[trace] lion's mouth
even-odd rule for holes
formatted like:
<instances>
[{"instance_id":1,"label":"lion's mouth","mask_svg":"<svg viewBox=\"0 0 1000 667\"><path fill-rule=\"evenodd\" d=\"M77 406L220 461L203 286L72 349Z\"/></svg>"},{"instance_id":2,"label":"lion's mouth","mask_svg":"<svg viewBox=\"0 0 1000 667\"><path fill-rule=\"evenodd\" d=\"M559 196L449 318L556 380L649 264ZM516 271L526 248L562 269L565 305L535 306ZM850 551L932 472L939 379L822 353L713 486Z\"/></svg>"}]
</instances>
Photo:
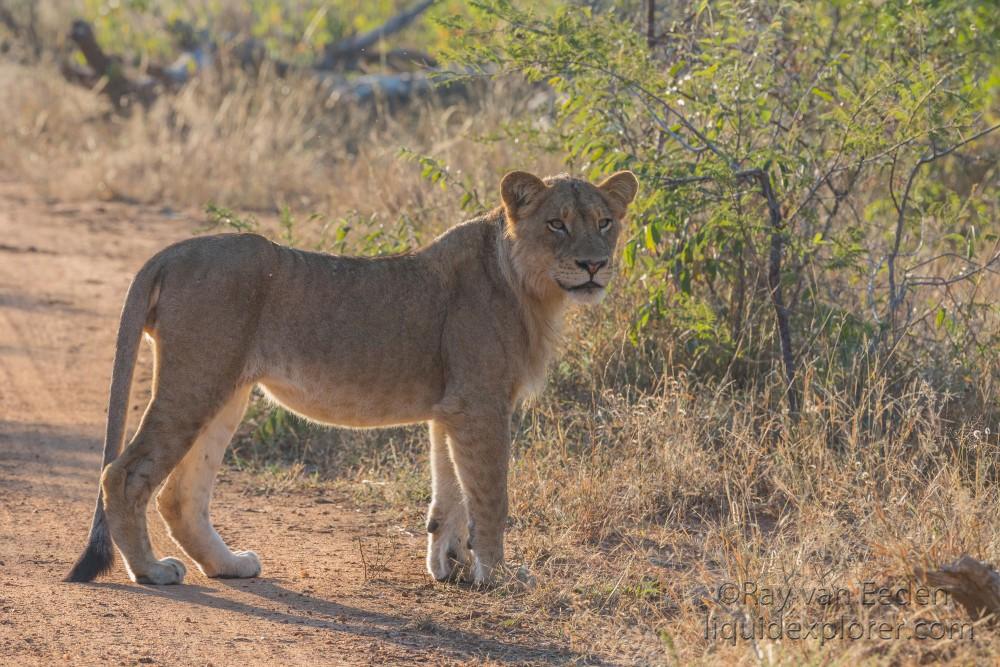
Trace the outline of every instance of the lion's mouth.
<instances>
[{"instance_id":1,"label":"lion's mouth","mask_svg":"<svg viewBox=\"0 0 1000 667\"><path fill-rule=\"evenodd\" d=\"M605 285L602 285L596 282L592 279L587 281L587 282L572 286L568 286L559 281L557 281L563 289L570 292L581 291L589 292L590 291L595 291L604 289Z\"/></svg>"}]
</instances>

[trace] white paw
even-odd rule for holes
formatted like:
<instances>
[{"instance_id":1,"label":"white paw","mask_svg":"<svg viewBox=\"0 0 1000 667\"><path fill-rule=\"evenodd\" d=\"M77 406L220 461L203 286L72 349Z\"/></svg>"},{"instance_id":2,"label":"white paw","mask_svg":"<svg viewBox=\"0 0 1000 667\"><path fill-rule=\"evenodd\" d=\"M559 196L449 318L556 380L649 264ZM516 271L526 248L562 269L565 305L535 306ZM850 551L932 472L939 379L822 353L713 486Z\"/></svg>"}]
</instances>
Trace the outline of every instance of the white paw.
<instances>
[{"instance_id":1,"label":"white paw","mask_svg":"<svg viewBox=\"0 0 1000 667\"><path fill-rule=\"evenodd\" d=\"M225 563L218 567L202 567L203 571L208 577L219 578L251 578L259 576L261 572L261 563L257 554L251 551L241 551L233 553L231 558L227 559Z\"/></svg>"},{"instance_id":2,"label":"white paw","mask_svg":"<svg viewBox=\"0 0 1000 667\"><path fill-rule=\"evenodd\" d=\"M444 581L469 580L471 572L472 555L467 545L468 541L468 533L463 522L458 526L454 522L447 524L440 524L435 532L428 535L427 568L430 574L438 581Z\"/></svg>"},{"instance_id":3,"label":"white paw","mask_svg":"<svg viewBox=\"0 0 1000 667\"><path fill-rule=\"evenodd\" d=\"M158 585L173 585L182 583L184 577L186 573L186 568L180 560L168 557L155 562L151 565L145 573L141 574L133 574L132 578L136 583Z\"/></svg>"},{"instance_id":4,"label":"white paw","mask_svg":"<svg viewBox=\"0 0 1000 667\"><path fill-rule=\"evenodd\" d=\"M496 572L496 567L485 564L477 555L474 563L472 575L472 579L474 587L481 588L491 586L494 582L494 576Z\"/></svg>"}]
</instances>

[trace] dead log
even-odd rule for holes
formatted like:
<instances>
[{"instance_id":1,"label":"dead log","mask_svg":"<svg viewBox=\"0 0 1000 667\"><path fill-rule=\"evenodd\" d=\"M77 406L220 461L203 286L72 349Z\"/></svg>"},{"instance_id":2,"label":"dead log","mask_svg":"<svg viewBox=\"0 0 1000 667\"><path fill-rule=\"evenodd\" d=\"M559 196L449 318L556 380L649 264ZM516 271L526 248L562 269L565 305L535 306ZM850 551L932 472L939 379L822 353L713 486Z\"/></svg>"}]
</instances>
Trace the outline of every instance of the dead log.
<instances>
[{"instance_id":1,"label":"dead log","mask_svg":"<svg viewBox=\"0 0 1000 667\"><path fill-rule=\"evenodd\" d=\"M946 591L965 609L974 621L992 615L1000 615L1000 576L991 565L979 561L966 554L953 563L942 566L939 570L931 571L916 570L917 577L932 586Z\"/></svg>"},{"instance_id":2,"label":"dead log","mask_svg":"<svg viewBox=\"0 0 1000 667\"><path fill-rule=\"evenodd\" d=\"M415 68L424 69L435 69L440 67L439 63L434 57L427 53L419 50L406 48L395 48L384 51L365 51L358 59L366 65L380 65L391 71L400 72L411 71Z\"/></svg>"},{"instance_id":3,"label":"dead log","mask_svg":"<svg viewBox=\"0 0 1000 667\"><path fill-rule=\"evenodd\" d=\"M134 79L126 75L123 60L119 57L106 54L97 42L92 26L85 21L78 19L73 22L69 36L81 51L91 72L91 76L77 68L63 67L64 75L73 74L72 79L82 82L91 80L93 85L101 86L101 91L109 97L116 109L120 111L128 107L132 100L137 100L147 108L157 97L155 81L149 78Z\"/></svg>"},{"instance_id":4,"label":"dead log","mask_svg":"<svg viewBox=\"0 0 1000 667\"><path fill-rule=\"evenodd\" d=\"M60 72L67 81L88 88L95 88L100 82L100 77L88 67L79 65L71 61L63 61L60 65Z\"/></svg>"},{"instance_id":5,"label":"dead log","mask_svg":"<svg viewBox=\"0 0 1000 667\"><path fill-rule=\"evenodd\" d=\"M429 95L434 91L434 84L427 75L415 73L384 74L363 75L349 79L341 76L330 77L326 80L324 94L327 106L332 106L343 103L362 106L369 105L377 101L383 101L393 105Z\"/></svg>"},{"instance_id":6,"label":"dead log","mask_svg":"<svg viewBox=\"0 0 1000 667\"><path fill-rule=\"evenodd\" d=\"M242 70L254 76L259 76L266 64L278 77L282 78L299 69L288 63L273 57L262 40L250 37L242 40L233 47L230 52Z\"/></svg>"},{"instance_id":7,"label":"dead log","mask_svg":"<svg viewBox=\"0 0 1000 667\"><path fill-rule=\"evenodd\" d=\"M161 66L153 64L148 66L147 71L151 77L170 90L175 91L179 89L190 81L196 73L208 67L212 61L211 50L200 48L194 51L182 53L174 62L167 66Z\"/></svg>"},{"instance_id":8,"label":"dead log","mask_svg":"<svg viewBox=\"0 0 1000 667\"><path fill-rule=\"evenodd\" d=\"M318 70L353 69L356 65L357 60L366 52L387 36L400 31L411 23L431 6L435 0L422 0L408 9L392 17L380 26L364 33L350 37L335 43L328 44L324 49L324 55L313 67Z\"/></svg>"},{"instance_id":9,"label":"dead log","mask_svg":"<svg viewBox=\"0 0 1000 667\"><path fill-rule=\"evenodd\" d=\"M107 54L98 42L92 26L84 20L78 19L73 22L69 36L81 51L86 62L86 68L71 62L64 62L61 66L62 75L69 81L92 88L97 88L111 100L117 111L124 111L134 102L139 102L146 109L154 102L163 90L175 92L191 80L195 74L211 64L215 46L206 42L191 43L175 61L168 65L149 64L145 73L127 74L123 58L117 55Z\"/></svg>"},{"instance_id":10,"label":"dead log","mask_svg":"<svg viewBox=\"0 0 1000 667\"><path fill-rule=\"evenodd\" d=\"M443 103L452 103L470 98L470 89L462 82L451 82L442 84L435 80L432 73L403 72L391 74L369 74L349 78L344 75L329 74L323 78L320 88L326 108L332 108L343 105L375 108L376 104L386 104L391 111L420 100L436 100Z\"/></svg>"},{"instance_id":11,"label":"dead log","mask_svg":"<svg viewBox=\"0 0 1000 667\"><path fill-rule=\"evenodd\" d=\"M84 55L86 67L70 62L62 63L62 73L67 80L98 90L109 97L118 112L126 111L134 100L148 108L162 92L175 92L186 84L199 72L209 67L217 55L224 61L226 52L246 71L257 74L266 63L280 77L299 72L317 76L321 93L328 105L344 102L365 106L379 100L395 106L435 94L464 95L464 86L453 83L437 91L431 72L405 71L393 74L369 74L348 78L345 74L313 67L297 67L269 57L263 43L250 37L220 54L220 49L205 32L177 21L170 28L184 52L175 62L167 66L149 65L144 73L128 74L121 56L107 54L101 47L90 24L80 19L73 22L70 37ZM402 68L406 64L434 67L436 63L430 55L415 50L393 49L383 53L366 50L384 36L402 29L433 4L433 0L424 0L390 19L378 28L329 47L326 55L345 66L350 55L352 69L361 63L378 60Z\"/></svg>"}]
</instances>

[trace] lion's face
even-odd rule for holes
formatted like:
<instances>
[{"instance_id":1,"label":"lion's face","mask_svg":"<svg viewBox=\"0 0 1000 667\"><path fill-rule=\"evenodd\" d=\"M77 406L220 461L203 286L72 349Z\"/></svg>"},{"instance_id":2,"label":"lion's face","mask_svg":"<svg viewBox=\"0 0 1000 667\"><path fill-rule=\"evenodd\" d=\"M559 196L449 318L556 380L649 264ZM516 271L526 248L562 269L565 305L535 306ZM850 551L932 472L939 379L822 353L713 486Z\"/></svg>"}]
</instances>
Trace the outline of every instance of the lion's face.
<instances>
[{"instance_id":1,"label":"lion's face","mask_svg":"<svg viewBox=\"0 0 1000 667\"><path fill-rule=\"evenodd\" d=\"M602 299L614 273L615 250L625 212L637 191L638 183L631 171L617 172L599 185L566 176L556 176L543 180L524 172L511 172L501 182L501 193L508 223L508 234L513 240L512 258L515 270L523 282L540 296L563 293L578 302L588 304L598 303Z\"/></svg>"}]
</instances>

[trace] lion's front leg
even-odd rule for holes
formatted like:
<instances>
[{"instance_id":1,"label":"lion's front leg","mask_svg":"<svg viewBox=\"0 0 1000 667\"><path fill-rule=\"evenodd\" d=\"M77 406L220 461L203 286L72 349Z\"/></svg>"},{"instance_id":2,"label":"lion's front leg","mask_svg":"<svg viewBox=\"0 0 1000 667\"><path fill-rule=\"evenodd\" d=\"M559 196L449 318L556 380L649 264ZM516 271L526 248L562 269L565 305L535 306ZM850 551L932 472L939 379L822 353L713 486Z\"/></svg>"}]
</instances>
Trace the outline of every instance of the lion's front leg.
<instances>
[{"instance_id":1,"label":"lion's front leg","mask_svg":"<svg viewBox=\"0 0 1000 667\"><path fill-rule=\"evenodd\" d=\"M428 514L427 529L428 533L427 570L439 581L452 580L471 577L472 565L472 556L469 548L468 515L454 464L448 450L447 437L442 423L432 421L429 425L431 448L430 452L432 483L432 499Z\"/></svg>"},{"instance_id":2,"label":"lion's front leg","mask_svg":"<svg viewBox=\"0 0 1000 667\"><path fill-rule=\"evenodd\" d=\"M475 414L466 413L461 416L448 419L445 425L448 435L449 450L462 491L469 517L469 542L473 555L472 579L478 585L492 583L497 566L501 565L504 557L503 536L508 509L507 478L510 436L508 414L481 413Z\"/></svg>"}]
</instances>

